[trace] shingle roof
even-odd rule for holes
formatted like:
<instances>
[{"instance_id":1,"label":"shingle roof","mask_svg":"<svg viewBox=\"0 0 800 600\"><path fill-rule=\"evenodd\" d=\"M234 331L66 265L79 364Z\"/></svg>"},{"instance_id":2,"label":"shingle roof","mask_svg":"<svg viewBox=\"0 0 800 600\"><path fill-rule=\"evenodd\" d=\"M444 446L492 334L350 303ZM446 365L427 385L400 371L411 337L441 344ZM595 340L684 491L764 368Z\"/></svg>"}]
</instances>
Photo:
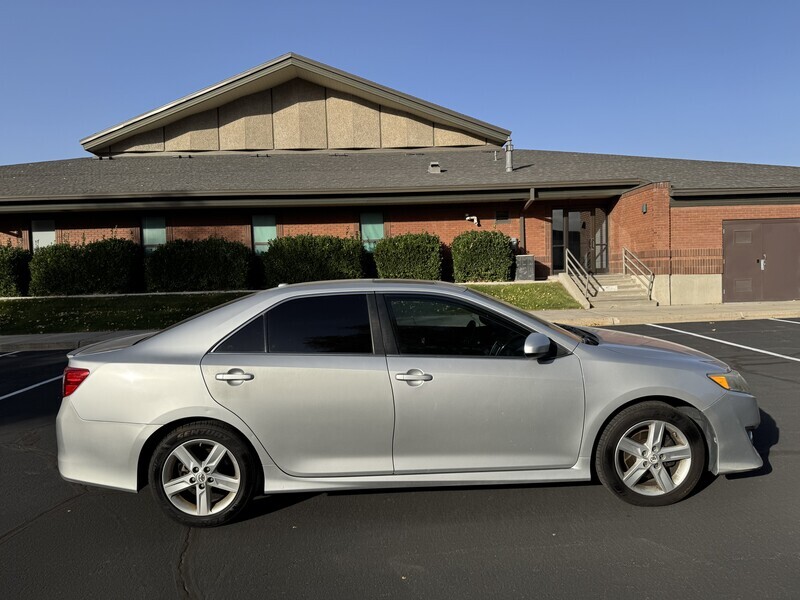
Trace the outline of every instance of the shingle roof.
<instances>
[{"instance_id":1,"label":"shingle roof","mask_svg":"<svg viewBox=\"0 0 800 600\"><path fill-rule=\"evenodd\" d=\"M170 195L192 194L259 193L269 194L290 193L414 191L499 187L544 187L548 184L562 183L671 181L674 190L703 189L729 189L800 188L800 167L794 167L530 150L514 150L514 172L506 174L503 151L495 161L492 152L483 150L424 150L404 152L305 153L257 155L194 155L190 158L151 156L117 158L113 160L90 158L0 166L0 198L35 198ZM440 162L442 174L429 174L426 167L434 160Z\"/></svg>"}]
</instances>

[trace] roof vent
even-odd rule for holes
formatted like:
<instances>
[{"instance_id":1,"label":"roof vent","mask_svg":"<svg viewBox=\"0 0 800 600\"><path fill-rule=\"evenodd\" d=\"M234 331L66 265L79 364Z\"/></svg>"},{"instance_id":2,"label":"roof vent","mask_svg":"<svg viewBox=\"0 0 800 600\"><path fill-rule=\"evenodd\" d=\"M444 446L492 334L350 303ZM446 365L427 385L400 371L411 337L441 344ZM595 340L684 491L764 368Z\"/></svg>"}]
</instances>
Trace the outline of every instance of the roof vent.
<instances>
[{"instance_id":1,"label":"roof vent","mask_svg":"<svg viewBox=\"0 0 800 600\"><path fill-rule=\"evenodd\" d=\"M439 163L435 161L430 163L428 167L428 173L435 174L440 174L442 171L441 167Z\"/></svg>"}]
</instances>

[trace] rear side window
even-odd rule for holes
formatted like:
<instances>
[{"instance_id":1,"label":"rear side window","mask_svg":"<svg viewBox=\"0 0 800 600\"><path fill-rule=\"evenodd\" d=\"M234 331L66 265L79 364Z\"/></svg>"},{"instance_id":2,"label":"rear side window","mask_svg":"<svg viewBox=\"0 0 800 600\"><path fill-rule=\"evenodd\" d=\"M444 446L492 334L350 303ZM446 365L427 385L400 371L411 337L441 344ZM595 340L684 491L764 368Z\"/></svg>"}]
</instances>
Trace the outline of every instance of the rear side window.
<instances>
[{"instance_id":1,"label":"rear side window","mask_svg":"<svg viewBox=\"0 0 800 600\"><path fill-rule=\"evenodd\" d=\"M266 352L265 316L261 315L243 327L223 341L214 351L216 353L261 353Z\"/></svg>"},{"instance_id":2,"label":"rear side window","mask_svg":"<svg viewBox=\"0 0 800 600\"><path fill-rule=\"evenodd\" d=\"M366 296L362 294L301 298L288 301L272 309L266 314L268 349L269 353L339 353L372 354L373 350L368 308Z\"/></svg>"}]
</instances>

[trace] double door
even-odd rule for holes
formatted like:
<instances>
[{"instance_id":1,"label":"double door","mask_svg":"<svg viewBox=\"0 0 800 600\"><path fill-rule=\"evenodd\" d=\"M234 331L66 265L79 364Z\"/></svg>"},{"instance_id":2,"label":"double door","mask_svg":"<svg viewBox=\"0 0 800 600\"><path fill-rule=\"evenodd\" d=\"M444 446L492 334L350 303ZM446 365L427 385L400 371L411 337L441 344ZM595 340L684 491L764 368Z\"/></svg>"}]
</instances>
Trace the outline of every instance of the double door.
<instances>
[{"instance_id":1,"label":"double door","mask_svg":"<svg viewBox=\"0 0 800 600\"><path fill-rule=\"evenodd\" d=\"M552 249L553 271L557 272L565 270L565 248L569 251L589 273L605 273L608 269L608 233L607 212L602 206L576 209L566 208L553 209L552 214Z\"/></svg>"},{"instance_id":2,"label":"double door","mask_svg":"<svg viewBox=\"0 0 800 600\"><path fill-rule=\"evenodd\" d=\"M757 221L723 221L723 301L729 302L784 300L800 299L800 219L774 219Z\"/></svg>"}]
</instances>

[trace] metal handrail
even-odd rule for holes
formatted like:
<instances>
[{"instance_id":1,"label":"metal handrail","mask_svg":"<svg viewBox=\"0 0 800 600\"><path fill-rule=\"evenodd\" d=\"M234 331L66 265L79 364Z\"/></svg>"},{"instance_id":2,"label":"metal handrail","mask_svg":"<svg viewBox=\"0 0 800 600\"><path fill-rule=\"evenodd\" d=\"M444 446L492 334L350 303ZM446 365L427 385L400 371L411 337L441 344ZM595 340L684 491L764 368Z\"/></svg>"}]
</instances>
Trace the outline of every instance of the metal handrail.
<instances>
[{"instance_id":1,"label":"metal handrail","mask_svg":"<svg viewBox=\"0 0 800 600\"><path fill-rule=\"evenodd\" d=\"M652 291L655 277L653 272L635 253L624 247L622 252L623 274L629 274L635 277L643 286L647 292L648 300L652 300Z\"/></svg>"},{"instance_id":2,"label":"metal handrail","mask_svg":"<svg viewBox=\"0 0 800 600\"><path fill-rule=\"evenodd\" d=\"M582 293L588 302L591 297L596 295L597 291L591 281L590 275L568 248L564 248L565 254L564 262L566 274L573 280L581 293Z\"/></svg>"}]
</instances>

